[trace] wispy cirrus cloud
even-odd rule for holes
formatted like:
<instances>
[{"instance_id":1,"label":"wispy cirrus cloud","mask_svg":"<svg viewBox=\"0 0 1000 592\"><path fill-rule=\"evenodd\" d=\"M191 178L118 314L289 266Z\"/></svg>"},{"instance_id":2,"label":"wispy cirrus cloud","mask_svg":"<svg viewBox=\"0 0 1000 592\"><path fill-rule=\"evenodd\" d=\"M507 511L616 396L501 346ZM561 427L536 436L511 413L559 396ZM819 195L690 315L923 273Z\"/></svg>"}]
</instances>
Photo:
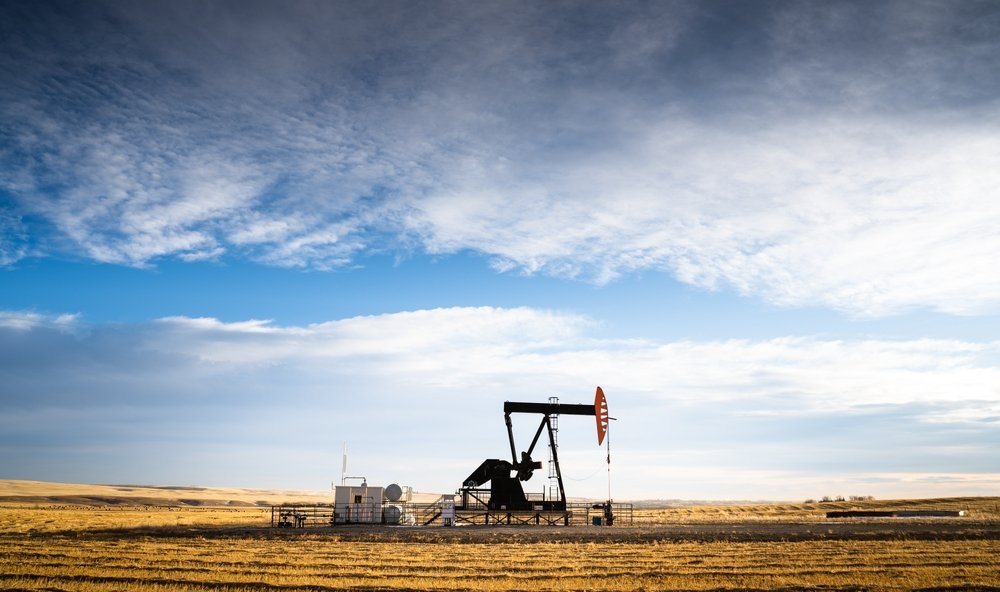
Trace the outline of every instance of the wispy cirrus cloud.
<instances>
[{"instance_id":1,"label":"wispy cirrus cloud","mask_svg":"<svg viewBox=\"0 0 1000 592\"><path fill-rule=\"evenodd\" d=\"M16 212L44 218L61 234L33 237L43 251L76 250L95 260L143 267L163 258L247 257L265 264L324 269L350 264L358 254L414 248L438 255L473 249L491 256L497 270L549 274L604 283L637 270L661 270L702 289L729 289L783 306L824 306L867 317L923 308L964 315L996 311L1000 286L992 269L1000 225L997 72L1000 30L992 4L970 2L957 9L939 4L714 6L695 3L598 6L544 5L390 4L380 8L343 3L204 7L183 2L160 6L111 2L62 14L48 6L10 8L2 99L5 136L0 184L15 200ZM26 255L25 249L4 247L8 264Z\"/></svg>"},{"instance_id":2,"label":"wispy cirrus cloud","mask_svg":"<svg viewBox=\"0 0 1000 592\"><path fill-rule=\"evenodd\" d=\"M0 207L0 268L13 264L26 256L28 252L27 241L27 230L20 217Z\"/></svg>"},{"instance_id":3,"label":"wispy cirrus cloud","mask_svg":"<svg viewBox=\"0 0 1000 592\"><path fill-rule=\"evenodd\" d=\"M43 328L72 329L78 325L78 314L64 314L53 316L35 312L11 311L0 311L0 327L10 330L23 331L28 331Z\"/></svg>"},{"instance_id":4,"label":"wispy cirrus cloud","mask_svg":"<svg viewBox=\"0 0 1000 592\"><path fill-rule=\"evenodd\" d=\"M374 466L398 467L397 478L439 489L449 488L467 463L498 454L506 446L499 405L502 400L540 400L556 394L566 402L587 402L598 383L607 391L618 419L616 441L622 453L620 486L636 496L650 488L670 492L669 465L710 471L698 492L732 480L731 470L781 473L798 488L836 482L879 474L983 475L996 473L996 432L1000 426L998 344L942 340L891 341L883 340L833 341L816 338L675 342L600 339L592 336L594 320L552 311L482 307L437 309L343 319L307 326L279 326L261 319L229 323L210 318L173 317L136 325L90 325L76 318L9 312L0 317L0 374L5 375L0 447L17 446L19 458L46 457L49 442L88 442L90 470L102 466L100 449L113 449L119 433L145 454L160 448L175 450L221 445L259 449L263 433L273 451L303 451L304 462L313 463L316 449L336 450L344 439L359 444ZM593 447L591 429L566 427L559 437L579 475L597 461L581 454ZM277 477L295 482L303 469L288 454ZM878 490L901 492L916 485L897 475ZM756 483L754 491L780 498L782 483ZM642 459L650 455L660 457L662 468L651 472ZM393 438L411 438L423 434L402 452ZM435 458L434 469L416 460Z\"/></svg>"}]
</instances>

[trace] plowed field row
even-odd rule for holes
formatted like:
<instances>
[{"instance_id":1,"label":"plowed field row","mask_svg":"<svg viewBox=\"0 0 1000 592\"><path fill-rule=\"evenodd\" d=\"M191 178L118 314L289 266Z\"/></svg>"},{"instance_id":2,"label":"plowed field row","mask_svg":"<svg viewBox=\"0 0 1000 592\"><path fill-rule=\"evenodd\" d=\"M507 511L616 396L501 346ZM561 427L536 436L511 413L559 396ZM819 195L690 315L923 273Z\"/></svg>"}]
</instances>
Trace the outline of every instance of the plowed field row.
<instances>
[{"instance_id":1,"label":"plowed field row","mask_svg":"<svg viewBox=\"0 0 1000 592\"><path fill-rule=\"evenodd\" d=\"M55 592L194 592L212 590L228 592L339 590L404 590L413 592L456 590L509 590L529 592L564 590L619 591L632 590L991 590L1000 592L1000 531L990 498L975 509L983 516L975 519L908 521L827 521L808 514L788 520L736 521L718 509L710 520L615 527L472 527L450 528L332 527L305 529L267 528L267 514L259 509L74 508L0 507L0 590L33 590Z\"/></svg>"},{"instance_id":2,"label":"plowed field row","mask_svg":"<svg viewBox=\"0 0 1000 592\"><path fill-rule=\"evenodd\" d=\"M573 544L551 543L517 544L371 543L316 539L286 540L262 539L98 540L46 537L5 540L0 556L0 587L6 589L87 591L146 590L165 592L200 590L260 591L267 590L395 589L416 590L601 590L661 590L778 589L798 587L885 590L1000 586L1000 542L993 540L963 541L835 541L740 543L670 543L648 544L608 543Z\"/></svg>"}]
</instances>

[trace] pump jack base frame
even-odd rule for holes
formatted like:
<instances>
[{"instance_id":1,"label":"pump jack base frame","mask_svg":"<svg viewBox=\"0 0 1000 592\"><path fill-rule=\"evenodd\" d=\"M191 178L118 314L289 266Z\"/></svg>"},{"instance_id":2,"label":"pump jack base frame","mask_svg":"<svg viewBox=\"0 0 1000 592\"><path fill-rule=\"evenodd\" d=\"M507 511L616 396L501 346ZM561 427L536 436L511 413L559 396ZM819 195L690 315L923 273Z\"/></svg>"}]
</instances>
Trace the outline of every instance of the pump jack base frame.
<instances>
[{"instance_id":1,"label":"pump jack base frame","mask_svg":"<svg viewBox=\"0 0 1000 592\"><path fill-rule=\"evenodd\" d=\"M479 513L465 512L456 513L456 522L465 524L492 525L529 525L570 526L572 517L572 511L537 511L533 512L515 511L496 511L488 510Z\"/></svg>"}]
</instances>

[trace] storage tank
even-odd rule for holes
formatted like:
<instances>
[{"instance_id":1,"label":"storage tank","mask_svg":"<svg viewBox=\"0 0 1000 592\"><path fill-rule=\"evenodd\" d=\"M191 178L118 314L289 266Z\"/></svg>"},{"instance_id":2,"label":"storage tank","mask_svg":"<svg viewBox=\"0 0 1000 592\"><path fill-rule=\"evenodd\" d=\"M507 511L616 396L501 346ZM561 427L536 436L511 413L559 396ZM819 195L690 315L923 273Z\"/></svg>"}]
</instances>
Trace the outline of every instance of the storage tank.
<instances>
[{"instance_id":1,"label":"storage tank","mask_svg":"<svg viewBox=\"0 0 1000 592\"><path fill-rule=\"evenodd\" d=\"M402 517L402 510L398 505L385 505L383 512L384 518L386 524L398 524Z\"/></svg>"},{"instance_id":2,"label":"storage tank","mask_svg":"<svg viewBox=\"0 0 1000 592\"><path fill-rule=\"evenodd\" d=\"M396 502L400 501L403 493L403 489L397 483L393 483L385 488L384 493L386 499L391 502Z\"/></svg>"}]
</instances>

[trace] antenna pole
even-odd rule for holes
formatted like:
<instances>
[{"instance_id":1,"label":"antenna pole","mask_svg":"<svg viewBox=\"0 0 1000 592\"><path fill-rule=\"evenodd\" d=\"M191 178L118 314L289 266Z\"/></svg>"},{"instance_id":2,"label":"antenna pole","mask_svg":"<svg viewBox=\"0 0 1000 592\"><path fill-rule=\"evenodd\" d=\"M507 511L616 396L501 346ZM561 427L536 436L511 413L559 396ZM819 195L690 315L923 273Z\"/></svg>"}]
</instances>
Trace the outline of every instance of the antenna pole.
<instances>
[{"instance_id":1,"label":"antenna pole","mask_svg":"<svg viewBox=\"0 0 1000 592\"><path fill-rule=\"evenodd\" d=\"M343 444L342 474L341 485L346 485L348 456L347 453L347 445L346 440Z\"/></svg>"}]
</instances>

